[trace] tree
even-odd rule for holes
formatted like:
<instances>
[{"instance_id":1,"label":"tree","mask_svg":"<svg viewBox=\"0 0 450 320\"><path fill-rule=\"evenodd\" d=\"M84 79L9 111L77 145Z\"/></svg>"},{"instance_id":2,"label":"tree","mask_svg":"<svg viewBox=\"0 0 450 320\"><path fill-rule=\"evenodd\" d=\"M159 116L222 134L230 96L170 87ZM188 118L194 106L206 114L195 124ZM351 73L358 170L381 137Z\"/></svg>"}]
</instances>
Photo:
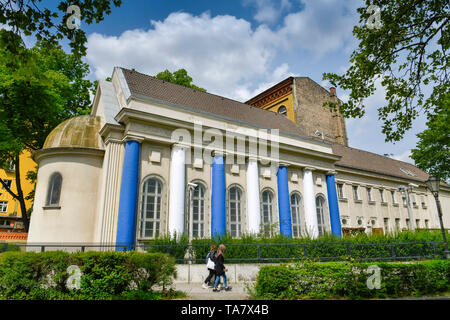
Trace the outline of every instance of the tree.
<instances>
[{"instance_id":1,"label":"tree","mask_svg":"<svg viewBox=\"0 0 450 320\"><path fill-rule=\"evenodd\" d=\"M53 128L63 121L75 115L89 113L90 103L89 93L92 88L92 82L83 79L89 74L89 66L74 55L66 54L61 47L45 41L38 41L35 47L27 50L20 36L5 30L0 30L0 167L4 167L10 161L14 162L17 190L11 190L1 178L0 183L19 203L24 226L27 231L29 224L25 199L21 186L20 165L20 156L24 150L34 151L42 148L46 138Z\"/></svg>"},{"instance_id":2,"label":"tree","mask_svg":"<svg viewBox=\"0 0 450 320\"><path fill-rule=\"evenodd\" d=\"M90 24L94 22L98 23L104 19L104 16L111 13L111 6L120 7L122 0L82 0L60 1L56 10L40 7L41 0L0 0L0 24L6 25L12 33L22 36L36 35L37 40L45 40L49 43L55 45L61 40L65 38L69 39L72 52L77 58L86 55L86 48L85 44L87 40L86 35L82 27L83 23ZM74 18L79 19L81 28L74 28ZM71 5L76 7L69 8Z\"/></svg>"},{"instance_id":3,"label":"tree","mask_svg":"<svg viewBox=\"0 0 450 320\"><path fill-rule=\"evenodd\" d=\"M430 174L437 177L442 180L450 180L450 92L441 100L442 104L437 113L428 117L427 129L417 135L419 139L415 149L413 149L411 157L415 160L415 164L420 168L426 171Z\"/></svg>"},{"instance_id":4,"label":"tree","mask_svg":"<svg viewBox=\"0 0 450 320\"><path fill-rule=\"evenodd\" d=\"M174 83L201 91L206 92L206 89L195 86L197 85L192 84L192 78L190 77L185 69L180 69L172 73L168 70L166 69L165 71L161 72L156 75L156 78L169 82Z\"/></svg>"},{"instance_id":5,"label":"tree","mask_svg":"<svg viewBox=\"0 0 450 320\"><path fill-rule=\"evenodd\" d=\"M366 6L358 9L360 16L360 25L354 27L353 33L359 41L359 46L351 55L349 69L342 75L331 73L324 73L323 79L350 92L348 101L339 105L328 103L331 108L338 108L345 117L362 117L365 111L364 100L375 92L375 82L379 80L386 91L387 104L378 108L379 119L383 121L382 131L385 135L387 141L400 141L406 131L410 129L413 121L422 111L429 117L438 113L438 106L443 103L450 88L448 73L450 61L448 54L450 42L450 3L446 0L366 0ZM373 19L378 16L382 25L373 25ZM378 7L380 11L372 11L370 4ZM428 89L432 92L425 94Z\"/></svg>"}]
</instances>

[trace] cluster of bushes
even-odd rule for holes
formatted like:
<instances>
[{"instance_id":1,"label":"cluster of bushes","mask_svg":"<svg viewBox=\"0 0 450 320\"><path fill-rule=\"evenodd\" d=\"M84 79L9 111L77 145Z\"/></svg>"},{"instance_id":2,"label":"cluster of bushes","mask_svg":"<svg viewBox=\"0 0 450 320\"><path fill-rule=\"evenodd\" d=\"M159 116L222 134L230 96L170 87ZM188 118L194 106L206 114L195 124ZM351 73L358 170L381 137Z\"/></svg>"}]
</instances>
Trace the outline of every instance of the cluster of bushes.
<instances>
[{"instance_id":1,"label":"cluster of bushes","mask_svg":"<svg viewBox=\"0 0 450 320\"><path fill-rule=\"evenodd\" d=\"M176 275L175 260L169 255L158 253L151 254L134 252L88 252L70 253L58 251L40 253L30 252L7 252L0 254L0 299L38 299L42 300L53 299L161 299L163 294L152 290L155 285L165 288Z\"/></svg>"},{"instance_id":2,"label":"cluster of bushes","mask_svg":"<svg viewBox=\"0 0 450 320\"><path fill-rule=\"evenodd\" d=\"M324 261L343 260L348 257L363 259L382 259L422 258L426 257L430 258L439 257L444 254L444 247L441 233L437 231L418 230L414 232L407 232L385 235L373 235L361 234L351 237L340 238L327 234L316 239L302 238L289 238L278 235L271 238L251 235L245 235L238 239L233 238L229 235L216 239L194 239L189 243L187 236L175 237L165 236L146 243L148 252L162 252L170 254L176 258L177 263L181 263L190 256L197 263L204 263L204 258L208 253L210 245L224 243L227 247L226 259L230 263L248 263L283 262L305 258L319 258Z\"/></svg>"},{"instance_id":3,"label":"cluster of bushes","mask_svg":"<svg viewBox=\"0 0 450 320\"><path fill-rule=\"evenodd\" d=\"M430 295L436 295L450 292L450 261L442 260L434 260L411 263L375 263L379 271L379 280L375 279L376 274L372 271L374 267L374 263L337 262L319 263L306 260L292 265L266 266L261 267L257 277L257 281L252 293L256 299L363 299Z\"/></svg>"}]
</instances>

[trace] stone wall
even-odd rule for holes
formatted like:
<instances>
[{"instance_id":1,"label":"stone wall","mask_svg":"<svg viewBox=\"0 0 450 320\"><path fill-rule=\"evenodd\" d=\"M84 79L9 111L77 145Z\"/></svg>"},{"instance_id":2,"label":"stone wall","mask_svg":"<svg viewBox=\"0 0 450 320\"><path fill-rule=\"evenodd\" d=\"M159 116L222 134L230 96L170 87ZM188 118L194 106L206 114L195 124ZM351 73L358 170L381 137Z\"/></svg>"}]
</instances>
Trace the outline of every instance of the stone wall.
<instances>
[{"instance_id":1,"label":"stone wall","mask_svg":"<svg viewBox=\"0 0 450 320\"><path fill-rule=\"evenodd\" d=\"M323 133L323 140L330 142L336 142L348 146L348 141L344 117L336 112L332 112L328 107L324 107L322 103L329 101L338 101L335 94L328 91L309 78L305 77L294 78L294 105L295 121L306 134L320 139L320 134Z\"/></svg>"}]
</instances>

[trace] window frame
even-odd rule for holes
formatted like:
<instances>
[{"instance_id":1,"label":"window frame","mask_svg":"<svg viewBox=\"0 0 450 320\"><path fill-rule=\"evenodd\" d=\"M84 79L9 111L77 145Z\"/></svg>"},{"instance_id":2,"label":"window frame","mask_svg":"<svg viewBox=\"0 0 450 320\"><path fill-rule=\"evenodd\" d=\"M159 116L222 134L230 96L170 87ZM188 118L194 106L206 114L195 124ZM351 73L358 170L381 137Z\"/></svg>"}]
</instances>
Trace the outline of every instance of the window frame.
<instances>
[{"instance_id":1,"label":"window frame","mask_svg":"<svg viewBox=\"0 0 450 320\"><path fill-rule=\"evenodd\" d=\"M366 187L366 191L368 199L369 204L370 203L374 203L376 201L373 199L372 192L372 187Z\"/></svg>"},{"instance_id":2,"label":"window frame","mask_svg":"<svg viewBox=\"0 0 450 320\"><path fill-rule=\"evenodd\" d=\"M242 218L244 210L244 190L240 185L234 184L228 187L227 194L227 229L230 234L233 238L240 238L242 234ZM235 204L236 210L236 221L231 221L231 211L233 202ZM239 195L236 199L232 199L231 193L235 189L239 192L235 195ZM237 226L234 230L235 234L233 234L233 225Z\"/></svg>"},{"instance_id":3,"label":"window frame","mask_svg":"<svg viewBox=\"0 0 450 320\"><path fill-rule=\"evenodd\" d=\"M338 183L336 184L337 188L338 199L345 199L344 188L344 183Z\"/></svg>"},{"instance_id":4,"label":"window frame","mask_svg":"<svg viewBox=\"0 0 450 320\"><path fill-rule=\"evenodd\" d=\"M207 194L208 190L205 183L195 180L190 183L195 184L198 186L190 191L188 189L189 203L187 219L187 225L188 235L189 239L204 238L207 236L206 228L207 202ZM197 214L199 218L194 221L194 211L195 205L194 201L200 201L196 208L201 208ZM203 194L199 194L197 199L195 195L195 191L199 188L199 190L203 190ZM197 230L196 236L194 236L194 229L195 225ZM193 192L190 195L189 192Z\"/></svg>"},{"instance_id":5,"label":"window frame","mask_svg":"<svg viewBox=\"0 0 450 320\"><path fill-rule=\"evenodd\" d=\"M395 192L394 190L390 190L392 201L392 205L394 206L398 206L398 203L396 199Z\"/></svg>"},{"instance_id":6,"label":"window frame","mask_svg":"<svg viewBox=\"0 0 450 320\"><path fill-rule=\"evenodd\" d=\"M9 202L5 200L1 200L3 201L0 201L0 209L3 208L3 210L0 210L0 213L7 213L8 209Z\"/></svg>"},{"instance_id":7,"label":"window frame","mask_svg":"<svg viewBox=\"0 0 450 320\"><path fill-rule=\"evenodd\" d=\"M361 201L360 197L359 196L359 186L357 185L352 185L352 189L353 197L354 201Z\"/></svg>"},{"instance_id":8,"label":"window frame","mask_svg":"<svg viewBox=\"0 0 450 320\"><path fill-rule=\"evenodd\" d=\"M60 206L62 190L63 180L62 176L59 172L55 172L50 175L49 182L47 186L47 193L45 205L46 208L59 208ZM59 186L57 202L55 203L52 202L53 197L55 190L55 179L59 177L60 178L60 182Z\"/></svg>"},{"instance_id":9,"label":"window frame","mask_svg":"<svg viewBox=\"0 0 450 320\"><path fill-rule=\"evenodd\" d=\"M274 222L274 204L275 194L273 190L271 189L266 188L261 191L261 223L263 230L262 230L265 236L272 237L274 233L272 229L273 229L272 226ZM264 206L268 206L270 212L268 212L268 220L270 220L266 222L264 211ZM270 196L270 202L265 202L264 199L264 195L267 191ZM265 230L268 226L269 230Z\"/></svg>"},{"instance_id":10,"label":"window frame","mask_svg":"<svg viewBox=\"0 0 450 320\"><path fill-rule=\"evenodd\" d=\"M324 235L325 235L328 228L327 218L326 211L326 200L325 196L321 194L317 194L315 198L316 210L317 219L317 223L319 234L319 236ZM318 199L320 198L323 200L321 208L321 212L319 212ZM319 215L321 215L322 224L319 223Z\"/></svg>"},{"instance_id":11,"label":"window frame","mask_svg":"<svg viewBox=\"0 0 450 320\"><path fill-rule=\"evenodd\" d=\"M287 117L287 110L286 106L282 105L279 107L278 106L277 113L279 114ZM279 111L283 108L284 108L284 112Z\"/></svg>"},{"instance_id":12,"label":"window frame","mask_svg":"<svg viewBox=\"0 0 450 320\"><path fill-rule=\"evenodd\" d=\"M161 177L152 175L145 178L142 183L141 190L140 200L139 231L138 230L139 239L154 239L161 234L161 230L163 206L163 200L165 184L163 179ZM153 218L147 218L148 196L154 196L153 207ZM152 179L159 183L160 187L158 187L158 184L155 184L155 191L153 194L147 191L148 189L148 185ZM148 223L152 224L152 233L150 236L146 236L146 224ZM160 193L156 193L157 190ZM158 209L158 204L159 206L159 212Z\"/></svg>"},{"instance_id":13,"label":"window frame","mask_svg":"<svg viewBox=\"0 0 450 320\"><path fill-rule=\"evenodd\" d=\"M379 189L380 196L380 200L382 204L386 204L387 203L384 196L384 189Z\"/></svg>"},{"instance_id":14,"label":"window frame","mask_svg":"<svg viewBox=\"0 0 450 320\"><path fill-rule=\"evenodd\" d=\"M290 199L291 219L292 235L294 238L298 238L302 237L302 227L304 222L302 218L303 199L301 193L297 191L293 191L290 195ZM298 199L297 203L293 204L292 200L294 196L298 198L295 199ZM295 219L294 221L294 217L295 215Z\"/></svg>"}]
</instances>

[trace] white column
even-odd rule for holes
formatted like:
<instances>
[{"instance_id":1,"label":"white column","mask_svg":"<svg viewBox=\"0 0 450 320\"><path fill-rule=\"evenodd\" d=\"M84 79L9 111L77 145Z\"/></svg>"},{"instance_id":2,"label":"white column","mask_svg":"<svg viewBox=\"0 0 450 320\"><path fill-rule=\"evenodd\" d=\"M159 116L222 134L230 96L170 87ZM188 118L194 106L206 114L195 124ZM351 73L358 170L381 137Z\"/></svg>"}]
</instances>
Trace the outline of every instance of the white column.
<instances>
[{"instance_id":1,"label":"white column","mask_svg":"<svg viewBox=\"0 0 450 320\"><path fill-rule=\"evenodd\" d=\"M307 234L310 238L314 239L318 237L318 225L316 207L313 177L311 168L305 168L303 171L303 178L304 198L305 214L306 230Z\"/></svg>"},{"instance_id":2,"label":"white column","mask_svg":"<svg viewBox=\"0 0 450 320\"><path fill-rule=\"evenodd\" d=\"M248 233L259 233L261 221L260 202L259 178L258 163L256 159L250 158L247 165L247 207L248 229Z\"/></svg>"},{"instance_id":3,"label":"white column","mask_svg":"<svg viewBox=\"0 0 450 320\"><path fill-rule=\"evenodd\" d=\"M171 155L170 177L169 194L169 232L171 236L176 232L177 236L184 233L185 215L185 191L186 185L185 178L185 167L186 161L185 156L185 149L181 146L177 145L173 145Z\"/></svg>"}]
</instances>

